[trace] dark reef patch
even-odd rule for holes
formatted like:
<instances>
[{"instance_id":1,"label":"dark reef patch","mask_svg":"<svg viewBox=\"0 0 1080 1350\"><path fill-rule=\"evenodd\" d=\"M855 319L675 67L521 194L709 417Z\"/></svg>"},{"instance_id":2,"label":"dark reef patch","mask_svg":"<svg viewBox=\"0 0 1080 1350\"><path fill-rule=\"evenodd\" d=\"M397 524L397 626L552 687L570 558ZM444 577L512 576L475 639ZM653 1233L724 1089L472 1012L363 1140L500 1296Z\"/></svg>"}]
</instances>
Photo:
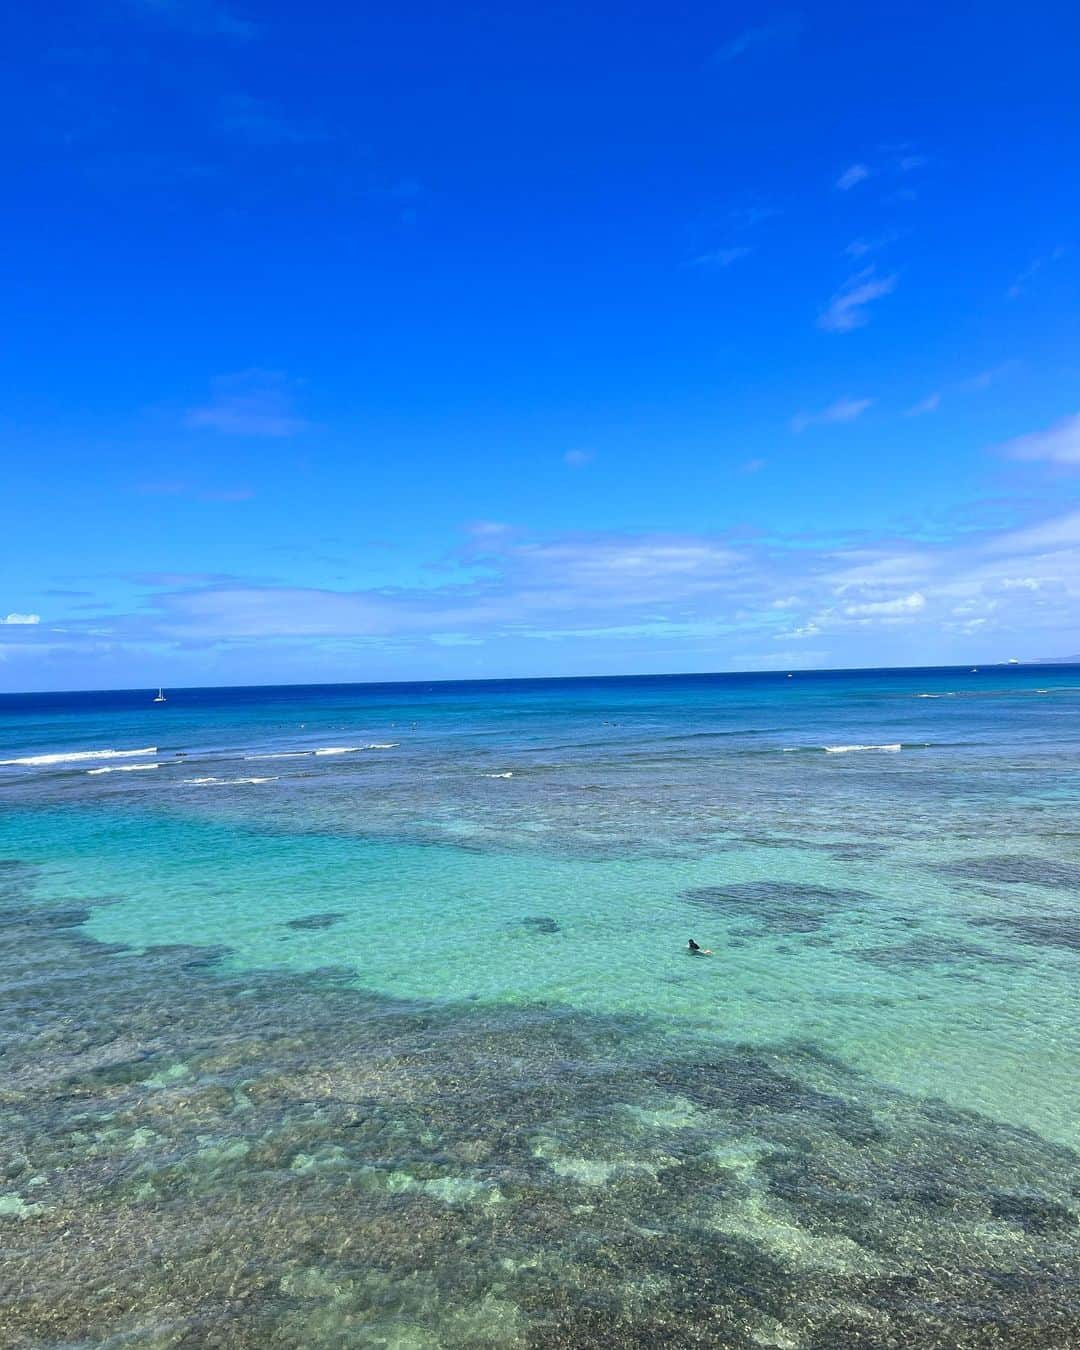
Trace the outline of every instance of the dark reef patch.
<instances>
[{"instance_id":1,"label":"dark reef patch","mask_svg":"<svg viewBox=\"0 0 1080 1350\"><path fill-rule=\"evenodd\" d=\"M971 967L979 963L1015 967L1021 967L1030 964L1025 958L997 951L991 948L963 942L950 936L935 936L926 934L901 944L851 948L846 953L858 959L884 968L907 969L939 966L952 967Z\"/></svg>"},{"instance_id":2,"label":"dark reef patch","mask_svg":"<svg viewBox=\"0 0 1080 1350\"><path fill-rule=\"evenodd\" d=\"M325 912L299 917L285 922L286 927L295 930L318 930L327 929L347 917L344 912Z\"/></svg>"},{"instance_id":3,"label":"dark reef patch","mask_svg":"<svg viewBox=\"0 0 1080 1350\"><path fill-rule=\"evenodd\" d=\"M560 926L555 919L549 916L538 915L526 917L522 920L523 924L537 932L545 934L555 934L561 932Z\"/></svg>"},{"instance_id":4,"label":"dark reef patch","mask_svg":"<svg viewBox=\"0 0 1080 1350\"><path fill-rule=\"evenodd\" d=\"M970 921L974 926L991 927L1007 933L1019 941L1028 945L1043 947L1057 947L1080 952L1080 910L1076 915L1046 914L979 917Z\"/></svg>"},{"instance_id":5,"label":"dark reef patch","mask_svg":"<svg viewBox=\"0 0 1080 1350\"><path fill-rule=\"evenodd\" d=\"M1077 1155L1032 1133L886 1087L806 1043L765 1047L677 1038L644 1018L586 1013L553 1002L526 1006L396 1000L354 988L344 970L305 974L230 969L216 949L162 946L139 952L96 944L76 928L59 923L36 930L30 974L0 988L0 1162L4 1269L0 1300L4 1345L23 1350L102 1344L220 1346L241 1350L395 1345L534 1350L788 1346L877 1350L1050 1350L1080 1344ZM25 961L24 929L0 925L8 971ZM823 913L866 900L859 892L812 896ZM25 890L8 907L36 911Z\"/></svg>"},{"instance_id":6,"label":"dark reef patch","mask_svg":"<svg viewBox=\"0 0 1080 1350\"><path fill-rule=\"evenodd\" d=\"M682 892L682 898L694 904L724 912L740 920L750 919L755 926L751 933L800 934L817 932L838 914L864 910L875 902L872 894L858 890L784 881L752 881L713 887L696 887Z\"/></svg>"},{"instance_id":7,"label":"dark reef patch","mask_svg":"<svg viewBox=\"0 0 1080 1350\"><path fill-rule=\"evenodd\" d=\"M91 917L91 910L85 908L67 907L51 907L42 905L5 908L0 911L0 927L9 928L18 927L30 929L39 928L70 928L80 926Z\"/></svg>"},{"instance_id":8,"label":"dark reef patch","mask_svg":"<svg viewBox=\"0 0 1080 1350\"><path fill-rule=\"evenodd\" d=\"M963 859L934 865L934 870L943 875L965 881L995 885L1031 885L1080 891L1080 865L1064 861L1043 858L1032 855L998 855Z\"/></svg>"},{"instance_id":9,"label":"dark reef patch","mask_svg":"<svg viewBox=\"0 0 1080 1350\"><path fill-rule=\"evenodd\" d=\"M1070 1233L1078 1228L1078 1216L1066 1206L1048 1200L1044 1197L1021 1194L1000 1194L992 1197L990 1206L992 1217L1019 1224L1026 1232L1041 1234L1050 1233Z\"/></svg>"}]
</instances>

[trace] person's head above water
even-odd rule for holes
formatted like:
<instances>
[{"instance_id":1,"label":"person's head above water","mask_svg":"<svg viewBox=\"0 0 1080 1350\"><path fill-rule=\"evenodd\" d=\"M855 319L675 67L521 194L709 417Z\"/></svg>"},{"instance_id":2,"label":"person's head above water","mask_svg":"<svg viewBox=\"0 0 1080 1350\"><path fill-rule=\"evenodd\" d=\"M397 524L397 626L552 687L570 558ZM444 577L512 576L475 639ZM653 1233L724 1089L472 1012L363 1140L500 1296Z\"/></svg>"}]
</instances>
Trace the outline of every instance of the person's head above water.
<instances>
[{"instance_id":1,"label":"person's head above water","mask_svg":"<svg viewBox=\"0 0 1080 1350\"><path fill-rule=\"evenodd\" d=\"M688 950L691 954L700 955L712 955L711 949L704 949L699 946L694 939L690 938L688 942Z\"/></svg>"}]
</instances>

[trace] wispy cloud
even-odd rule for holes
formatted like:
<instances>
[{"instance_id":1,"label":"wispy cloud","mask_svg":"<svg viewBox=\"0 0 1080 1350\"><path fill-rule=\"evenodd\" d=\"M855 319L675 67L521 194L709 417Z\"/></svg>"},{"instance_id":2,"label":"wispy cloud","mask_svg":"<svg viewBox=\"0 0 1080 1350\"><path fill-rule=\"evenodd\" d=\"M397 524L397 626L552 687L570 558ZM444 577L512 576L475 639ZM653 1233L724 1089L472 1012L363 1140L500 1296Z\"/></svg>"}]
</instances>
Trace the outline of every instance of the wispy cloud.
<instances>
[{"instance_id":1,"label":"wispy cloud","mask_svg":"<svg viewBox=\"0 0 1080 1350\"><path fill-rule=\"evenodd\" d=\"M800 412L791 421L792 430L798 433L813 425L852 422L862 415L871 405L873 400L869 398L856 399L848 397L842 397L827 407L816 413Z\"/></svg>"},{"instance_id":2,"label":"wispy cloud","mask_svg":"<svg viewBox=\"0 0 1080 1350\"><path fill-rule=\"evenodd\" d=\"M858 259L879 251L890 245L900 238L900 231L889 231L884 234L873 238L860 237L853 240L847 245L844 251L851 258Z\"/></svg>"},{"instance_id":3,"label":"wispy cloud","mask_svg":"<svg viewBox=\"0 0 1080 1350\"><path fill-rule=\"evenodd\" d=\"M1026 293L1030 284L1046 265L1060 260L1065 254L1064 246L1057 246L1048 254L1036 257L1019 273L1007 292L1008 298L1015 299Z\"/></svg>"},{"instance_id":4,"label":"wispy cloud","mask_svg":"<svg viewBox=\"0 0 1080 1350\"><path fill-rule=\"evenodd\" d=\"M0 625L21 626L32 626L40 624L40 616L35 613L23 613L13 612L4 617L0 617Z\"/></svg>"},{"instance_id":5,"label":"wispy cloud","mask_svg":"<svg viewBox=\"0 0 1080 1350\"><path fill-rule=\"evenodd\" d=\"M209 503L224 503L248 501L254 497L254 491L248 487L237 487L215 488L200 487L183 480L162 480L154 482L143 482L136 484L134 491L143 496L189 497L194 500Z\"/></svg>"},{"instance_id":6,"label":"wispy cloud","mask_svg":"<svg viewBox=\"0 0 1080 1350\"><path fill-rule=\"evenodd\" d=\"M239 40L249 40L258 36L261 31L260 25L211 0L129 0L129 5L136 11L199 36L214 36Z\"/></svg>"},{"instance_id":7,"label":"wispy cloud","mask_svg":"<svg viewBox=\"0 0 1080 1350\"><path fill-rule=\"evenodd\" d=\"M768 219L778 216L782 214L779 208L757 204L733 208L728 213L728 218L735 227L741 229L751 229Z\"/></svg>"},{"instance_id":8,"label":"wispy cloud","mask_svg":"<svg viewBox=\"0 0 1080 1350\"><path fill-rule=\"evenodd\" d=\"M845 605L843 611L847 617L864 618L900 616L917 613L925 608L926 602L925 596L920 592L913 592L907 595L887 600L857 603Z\"/></svg>"},{"instance_id":9,"label":"wispy cloud","mask_svg":"<svg viewBox=\"0 0 1080 1350\"><path fill-rule=\"evenodd\" d=\"M746 29L720 47L715 54L716 61L723 64L739 59L755 49L793 41L800 35L803 26L801 16L793 12L779 14L765 24Z\"/></svg>"},{"instance_id":10,"label":"wispy cloud","mask_svg":"<svg viewBox=\"0 0 1080 1350\"><path fill-rule=\"evenodd\" d=\"M514 526L505 522L481 520L470 522L465 528L466 533L474 539L484 541L500 540L514 535L516 531Z\"/></svg>"},{"instance_id":11,"label":"wispy cloud","mask_svg":"<svg viewBox=\"0 0 1080 1350\"><path fill-rule=\"evenodd\" d=\"M1069 465L1080 465L1080 412L1065 418L1046 429L1018 437L1004 444L1000 450L1008 457L1019 460L1040 461Z\"/></svg>"},{"instance_id":12,"label":"wispy cloud","mask_svg":"<svg viewBox=\"0 0 1080 1350\"><path fill-rule=\"evenodd\" d=\"M294 414L291 385L280 372L252 369L247 371L219 377L211 382L212 397L208 403L188 410L184 420L189 427L216 431L224 434L258 437L282 438L295 435L309 428L310 423Z\"/></svg>"},{"instance_id":13,"label":"wispy cloud","mask_svg":"<svg viewBox=\"0 0 1080 1350\"><path fill-rule=\"evenodd\" d=\"M571 449L564 454L563 458L566 465L571 468L578 469L585 467L595 459L595 452L584 449Z\"/></svg>"},{"instance_id":14,"label":"wispy cloud","mask_svg":"<svg viewBox=\"0 0 1080 1350\"><path fill-rule=\"evenodd\" d=\"M967 394L981 392L989 388L1017 368L1020 363L1013 359L982 371L951 386L951 392ZM913 417L924 415L936 411L941 405L944 395L941 391L935 391L904 411L906 416Z\"/></svg>"},{"instance_id":15,"label":"wispy cloud","mask_svg":"<svg viewBox=\"0 0 1080 1350\"><path fill-rule=\"evenodd\" d=\"M1008 360L990 368L985 369L962 381L957 387L961 390L967 392L978 392L987 389L1007 375L1014 372L1021 363L1015 360Z\"/></svg>"},{"instance_id":16,"label":"wispy cloud","mask_svg":"<svg viewBox=\"0 0 1080 1350\"><path fill-rule=\"evenodd\" d=\"M150 496L175 496L182 495L188 491L190 487L186 480L174 479L160 479L162 480L144 481L136 484L135 490L141 495Z\"/></svg>"},{"instance_id":17,"label":"wispy cloud","mask_svg":"<svg viewBox=\"0 0 1080 1350\"><path fill-rule=\"evenodd\" d=\"M863 163L853 163L840 174L835 182L835 187L841 191L848 191L870 176L871 170Z\"/></svg>"},{"instance_id":18,"label":"wispy cloud","mask_svg":"<svg viewBox=\"0 0 1080 1350\"><path fill-rule=\"evenodd\" d=\"M313 122L297 120L281 112L266 100L242 93L227 95L221 102L218 119L221 130L232 139L258 147L276 147L305 145L328 140L328 134L324 128Z\"/></svg>"},{"instance_id":19,"label":"wispy cloud","mask_svg":"<svg viewBox=\"0 0 1080 1350\"><path fill-rule=\"evenodd\" d=\"M237 487L224 489L208 490L204 491L199 494L201 500L208 502L226 503L234 503L245 502L253 499L255 494L253 489L246 487Z\"/></svg>"},{"instance_id":20,"label":"wispy cloud","mask_svg":"<svg viewBox=\"0 0 1080 1350\"><path fill-rule=\"evenodd\" d=\"M845 333L866 325L870 319L865 308L873 301L891 293L896 286L896 275L878 277L872 267L863 270L847 280L841 288L832 298L818 320L818 326L827 331Z\"/></svg>"},{"instance_id":21,"label":"wispy cloud","mask_svg":"<svg viewBox=\"0 0 1080 1350\"><path fill-rule=\"evenodd\" d=\"M936 411L940 407L942 395L938 392L934 392L905 410L905 416L912 417L922 416Z\"/></svg>"},{"instance_id":22,"label":"wispy cloud","mask_svg":"<svg viewBox=\"0 0 1080 1350\"><path fill-rule=\"evenodd\" d=\"M693 259L693 265L708 269L723 269L747 256L752 252L751 248L743 246L733 246L708 252Z\"/></svg>"},{"instance_id":23,"label":"wispy cloud","mask_svg":"<svg viewBox=\"0 0 1080 1350\"><path fill-rule=\"evenodd\" d=\"M783 653L814 638L815 661L872 664L918 652L958 660L1080 647L1080 509L1000 529L965 525L937 544L903 537L872 541L856 530L845 544L831 533L823 537L603 532L541 536L498 522L476 524L449 566L428 586L371 585L348 590L302 586L266 579L161 574L145 578L153 592L132 612L66 619L64 634L48 625L5 628L9 647L21 662L37 651L45 661L58 643L91 668L101 642L111 653L162 652L248 652L253 663L298 642L321 657L345 651L429 653L440 645L509 644L555 641L640 643L642 653L716 652L718 639L729 659L767 665L763 652Z\"/></svg>"}]
</instances>

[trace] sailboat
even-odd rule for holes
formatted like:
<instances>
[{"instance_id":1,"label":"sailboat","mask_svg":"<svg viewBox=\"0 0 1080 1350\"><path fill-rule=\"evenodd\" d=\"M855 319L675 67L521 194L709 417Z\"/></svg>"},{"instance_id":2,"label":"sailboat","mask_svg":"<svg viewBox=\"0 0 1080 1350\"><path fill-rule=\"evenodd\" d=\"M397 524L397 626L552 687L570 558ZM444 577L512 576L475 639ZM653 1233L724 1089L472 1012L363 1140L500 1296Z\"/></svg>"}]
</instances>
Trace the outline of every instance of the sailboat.
<instances>
[{"instance_id":1,"label":"sailboat","mask_svg":"<svg viewBox=\"0 0 1080 1350\"><path fill-rule=\"evenodd\" d=\"M153 700L154 703L163 703L167 701L162 688L159 687L158 693Z\"/></svg>"}]
</instances>

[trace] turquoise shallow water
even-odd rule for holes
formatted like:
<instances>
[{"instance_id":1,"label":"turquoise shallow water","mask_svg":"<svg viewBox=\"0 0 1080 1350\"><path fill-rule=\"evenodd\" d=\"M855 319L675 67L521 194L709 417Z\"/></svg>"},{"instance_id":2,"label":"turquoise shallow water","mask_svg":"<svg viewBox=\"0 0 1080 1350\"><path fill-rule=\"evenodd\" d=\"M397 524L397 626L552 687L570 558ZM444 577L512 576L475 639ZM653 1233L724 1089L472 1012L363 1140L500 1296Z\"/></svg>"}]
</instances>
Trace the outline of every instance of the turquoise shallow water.
<instances>
[{"instance_id":1,"label":"turquoise shallow water","mask_svg":"<svg viewBox=\"0 0 1080 1350\"><path fill-rule=\"evenodd\" d=\"M406 686L176 691L158 708L143 694L0 697L0 842L6 1063L0 1220L11 1291L2 1308L20 1344L608 1345L1069 1345L1077 1339L1080 894L1080 668L1046 667ZM715 954L690 958L690 935Z\"/></svg>"}]
</instances>

